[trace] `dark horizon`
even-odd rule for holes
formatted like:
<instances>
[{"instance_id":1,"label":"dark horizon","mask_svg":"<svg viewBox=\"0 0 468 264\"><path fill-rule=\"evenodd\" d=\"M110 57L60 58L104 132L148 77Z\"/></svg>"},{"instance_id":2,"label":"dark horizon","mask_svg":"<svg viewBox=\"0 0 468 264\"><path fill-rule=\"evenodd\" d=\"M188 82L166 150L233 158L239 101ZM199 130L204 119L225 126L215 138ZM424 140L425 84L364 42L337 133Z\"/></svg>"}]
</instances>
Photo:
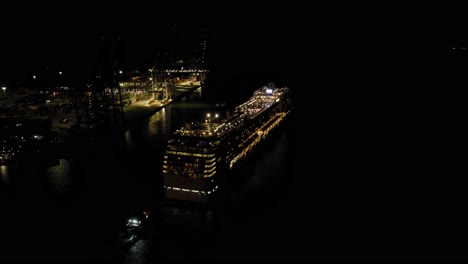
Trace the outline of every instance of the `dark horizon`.
<instances>
[{"instance_id":1,"label":"dark horizon","mask_svg":"<svg viewBox=\"0 0 468 264\"><path fill-rule=\"evenodd\" d=\"M171 24L154 26L148 33L148 28L139 28L128 30L114 31L102 31L96 30L92 31L68 29L68 31L53 30L41 32L31 32L30 35L12 29L4 33L5 39L0 52L2 59L0 80L15 85L22 85L32 79L32 75L41 75L48 71L48 75L56 74L60 71L63 72L63 78L71 85L80 85L93 81L93 77L98 74L100 58L103 54L103 47L113 50L114 56L119 56L119 63L122 69L127 71L134 70L144 71L153 66L159 53L168 52L170 43L170 34ZM187 59L191 54L199 37L196 31L201 31L201 26L195 26L189 29L179 25L177 34L178 42L177 58ZM189 39L188 44L183 42Z\"/></svg>"}]
</instances>

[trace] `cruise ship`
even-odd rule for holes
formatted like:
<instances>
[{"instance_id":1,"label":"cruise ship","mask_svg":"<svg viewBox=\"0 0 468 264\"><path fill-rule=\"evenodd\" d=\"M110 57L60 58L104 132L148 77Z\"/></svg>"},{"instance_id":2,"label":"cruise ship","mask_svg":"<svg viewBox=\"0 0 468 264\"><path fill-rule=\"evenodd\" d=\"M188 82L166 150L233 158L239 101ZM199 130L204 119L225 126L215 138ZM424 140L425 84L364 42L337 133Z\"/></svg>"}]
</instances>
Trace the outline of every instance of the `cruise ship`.
<instances>
[{"instance_id":1,"label":"cruise ship","mask_svg":"<svg viewBox=\"0 0 468 264\"><path fill-rule=\"evenodd\" d=\"M163 161L163 177L165 198L171 200L179 200L198 203L208 203L222 189L227 177L232 177L232 172L261 141L268 136L269 132L281 123L290 112L292 108L292 104L290 96L290 89L286 87L275 87L274 83L269 83L254 92L249 100L234 108L231 114L221 118L217 115L213 116L207 115L205 121L189 123L173 133L168 141Z\"/></svg>"}]
</instances>

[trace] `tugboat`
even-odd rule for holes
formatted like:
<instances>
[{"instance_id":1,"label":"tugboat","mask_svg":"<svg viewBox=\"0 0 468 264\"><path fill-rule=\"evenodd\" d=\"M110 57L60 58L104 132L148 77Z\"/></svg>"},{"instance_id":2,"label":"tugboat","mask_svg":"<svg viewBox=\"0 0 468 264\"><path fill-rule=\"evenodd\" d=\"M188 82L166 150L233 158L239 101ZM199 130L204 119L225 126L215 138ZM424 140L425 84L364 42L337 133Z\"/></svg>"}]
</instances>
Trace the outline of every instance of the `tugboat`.
<instances>
[{"instance_id":1,"label":"tugboat","mask_svg":"<svg viewBox=\"0 0 468 264\"><path fill-rule=\"evenodd\" d=\"M151 215L149 210L143 210L140 212L134 212L129 215L126 219L123 227L120 233L118 238L119 242L121 248L129 248L141 238L144 236L144 230L148 221L149 221Z\"/></svg>"}]
</instances>

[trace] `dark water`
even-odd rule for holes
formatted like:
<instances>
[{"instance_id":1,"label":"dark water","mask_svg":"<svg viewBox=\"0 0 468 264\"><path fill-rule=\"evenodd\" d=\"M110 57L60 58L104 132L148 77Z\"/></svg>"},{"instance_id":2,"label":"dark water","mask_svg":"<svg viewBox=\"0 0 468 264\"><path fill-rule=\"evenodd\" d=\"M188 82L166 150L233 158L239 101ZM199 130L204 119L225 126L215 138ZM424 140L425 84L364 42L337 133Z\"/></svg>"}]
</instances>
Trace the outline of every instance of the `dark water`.
<instances>
[{"instance_id":1,"label":"dark water","mask_svg":"<svg viewBox=\"0 0 468 264\"><path fill-rule=\"evenodd\" d=\"M216 110L216 102L207 89L198 91L134 125L122 135L112 136L113 140L97 139L70 146L73 150L71 155L65 158L46 159L40 155L32 155L16 164L1 166L0 181L2 204L2 245L0 249L0 258L17 260L104 261L131 263L142 263L157 261L212 259L248 258L252 254L261 256L269 253L256 250L255 240L270 236L279 231L268 230L272 223L278 224L278 215L284 214L276 209L286 202L287 194L292 191L290 186L292 138L291 128L281 127L237 173L242 177L243 181L229 192L228 202L221 211L185 211L180 214L172 212L170 207L160 207L165 204L162 188L162 156L169 134L186 122L200 119L207 112ZM117 238L128 213L149 208L154 214L150 230L136 243L124 249L119 246ZM223 101L233 105L246 100L250 97L241 93L238 97L222 98ZM236 241L251 237L241 246ZM270 223L260 223L267 218Z\"/></svg>"}]
</instances>

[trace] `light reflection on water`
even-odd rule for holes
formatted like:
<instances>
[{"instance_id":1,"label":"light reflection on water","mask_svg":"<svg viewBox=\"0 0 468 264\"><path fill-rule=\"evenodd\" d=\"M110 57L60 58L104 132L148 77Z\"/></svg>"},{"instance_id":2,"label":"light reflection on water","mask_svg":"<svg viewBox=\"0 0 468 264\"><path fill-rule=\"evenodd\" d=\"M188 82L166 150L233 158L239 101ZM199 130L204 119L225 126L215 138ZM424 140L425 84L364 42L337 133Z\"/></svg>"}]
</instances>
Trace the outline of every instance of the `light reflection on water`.
<instances>
[{"instance_id":1,"label":"light reflection on water","mask_svg":"<svg viewBox=\"0 0 468 264\"><path fill-rule=\"evenodd\" d=\"M65 193L70 190L72 176L71 169L71 161L64 159L59 159L59 164L48 168L46 168L47 181L49 185L52 192L57 193Z\"/></svg>"},{"instance_id":2,"label":"light reflection on water","mask_svg":"<svg viewBox=\"0 0 468 264\"><path fill-rule=\"evenodd\" d=\"M10 180L8 168L6 165L1 165L0 168L0 177L2 184L9 184Z\"/></svg>"},{"instance_id":3,"label":"light reflection on water","mask_svg":"<svg viewBox=\"0 0 468 264\"><path fill-rule=\"evenodd\" d=\"M150 135L166 134L168 133L167 129L166 120L166 108L162 108L162 109L152 116L150 118L148 124L148 131Z\"/></svg>"},{"instance_id":4,"label":"light reflection on water","mask_svg":"<svg viewBox=\"0 0 468 264\"><path fill-rule=\"evenodd\" d=\"M125 133L125 139L126 147L129 149L133 149L134 146L134 142L131 135L131 130L127 130Z\"/></svg>"}]
</instances>

